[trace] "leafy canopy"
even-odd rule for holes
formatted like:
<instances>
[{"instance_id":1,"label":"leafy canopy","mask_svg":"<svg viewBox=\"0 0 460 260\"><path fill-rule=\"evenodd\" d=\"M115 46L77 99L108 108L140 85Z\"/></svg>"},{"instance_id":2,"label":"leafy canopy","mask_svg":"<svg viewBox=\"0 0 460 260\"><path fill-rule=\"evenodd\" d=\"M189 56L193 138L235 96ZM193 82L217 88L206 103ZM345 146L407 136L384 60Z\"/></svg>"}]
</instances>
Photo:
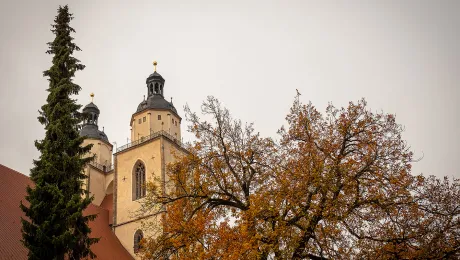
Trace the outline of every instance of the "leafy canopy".
<instances>
[{"instance_id":1,"label":"leafy canopy","mask_svg":"<svg viewBox=\"0 0 460 260\"><path fill-rule=\"evenodd\" d=\"M189 129L198 139L189 149L189 153L169 166L167 181L164 188L154 183L150 184L144 210L164 215L161 225L152 222L147 225L154 234L143 241L142 256L147 259L390 259L454 259L460 257L460 208L458 204L460 197L459 181L438 180L433 177L414 176L410 173L413 156L406 142L401 138L402 126L396 123L395 115L370 112L364 99L339 109L330 104L323 115L311 104L302 104L297 96L287 117L287 127L279 130L280 142L260 136L251 125L245 125L232 118L228 110L222 107L217 99L210 97L202 104L202 113L212 118L211 123L203 120L186 108L187 119L192 123Z\"/></svg>"}]
</instances>

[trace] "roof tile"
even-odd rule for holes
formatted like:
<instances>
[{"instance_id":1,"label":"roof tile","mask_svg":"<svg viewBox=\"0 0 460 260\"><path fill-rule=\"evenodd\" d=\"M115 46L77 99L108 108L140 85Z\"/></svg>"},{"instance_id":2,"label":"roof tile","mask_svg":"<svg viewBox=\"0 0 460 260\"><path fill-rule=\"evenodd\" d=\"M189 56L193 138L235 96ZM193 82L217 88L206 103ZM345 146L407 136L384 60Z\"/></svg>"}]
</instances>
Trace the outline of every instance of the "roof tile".
<instances>
[{"instance_id":1,"label":"roof tile","mask_svg":"<svg viewBox=\"0 0 460 260\"><path fill-rule=\"evenodd\" d=\"M33 185L32 181L26 176L5 166L0 164L0 259L27 259L27 249L22 245L21 241L22 237L21 230L22 225L20 219L25 215L19 207L21 200L25 201L26 189L28 185ZM88 225L92 228L91 237L101 237L100 241L92 246L93 252L97 255L98 259L133 259L133 257L129 254L109 227L109 222L111 222L111 202L113 199L113 195L105 198L103 202L104 207L99 207L93 204L89 205L84 214L98 214L97 218Z\"/></svg>"}]
</instances>

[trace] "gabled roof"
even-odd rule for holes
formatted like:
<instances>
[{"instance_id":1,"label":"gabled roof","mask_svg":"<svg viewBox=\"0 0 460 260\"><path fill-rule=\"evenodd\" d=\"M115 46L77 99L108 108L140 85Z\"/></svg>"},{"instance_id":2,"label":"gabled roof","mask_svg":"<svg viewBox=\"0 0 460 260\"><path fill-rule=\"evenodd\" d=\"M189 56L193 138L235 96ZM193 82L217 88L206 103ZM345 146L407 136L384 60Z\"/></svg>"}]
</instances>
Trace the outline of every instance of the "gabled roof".
<instances>
[{"instance_id":1,"label":"gabled roof","mask_svg":"<svg viewBox=\"0 0 460 260\"><path fill-rule=\"evenodd\" d=\"M22 239L20 218L25 216L19 207L21 199L25 204L26 187L34 185L31 180L26 176L5 166L0 164L0 259L27 259L27 250L22 244L20 240ZM89 224L92 231L90 237L101 237L100 241L92 247L93 252L97 255L98 259L133 259L133 257L129 254L109 227L109 210L91 204L84 212L84 214L98 214L97 218ZM109 204L109 197L106 202Z\"/></svg>"}]
</instances>

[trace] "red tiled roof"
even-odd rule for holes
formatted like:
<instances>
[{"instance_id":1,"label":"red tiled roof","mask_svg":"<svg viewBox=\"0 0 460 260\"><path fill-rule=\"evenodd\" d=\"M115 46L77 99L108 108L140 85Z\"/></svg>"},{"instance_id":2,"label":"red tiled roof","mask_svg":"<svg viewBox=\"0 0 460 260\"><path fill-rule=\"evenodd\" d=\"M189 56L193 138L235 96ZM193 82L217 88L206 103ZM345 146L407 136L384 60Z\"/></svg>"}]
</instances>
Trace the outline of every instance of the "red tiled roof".
<instances>
[{"instance_id":1,"label":"red tiled roof","mask_svg":"<svg viewBox=\"0 0 460 260\"><path fill-rule=\"evenodd\" d=\"M21 200L24 200L27 185L32 185L32 181L27 176L8 168L0 164L0 259L27 259L27 251L20 241L22 239L20 218L25 216L19 206Z\"/></svg>"},{"instance_id":2,"label":"red tiled roof","mask_svg":"<svg viewBox=\"0 0 460 260\"><path fill-rule=\"evenodd\" d=\"M27 185L34 185L28 177L7 167L0 164L0 259L27 259L27 249L24 248L20 240L22 239L20 218L24 216L23 212L19 207L21 199L24 201ZM133 259L131 255L127 252L115 235L111 230L109 226L109 215L111 210L96 206L92 204L85 210L85 214L98 214L98 217L93 221L89 223L92 230L91 237L100 237L99 243L92 245L92 251L96 254L98 259ZM107 198L107 204L113 199Z\"/></svg>"},{"instance_id":3,"label":"red tiled roof","mask_svg":"<svg viewBox=\"0 0 460 260\"><path fill-rule=\"evenodd\" d=\"M100 207L101 207L107 210L109 215L108 214L109 220L109 224L111 225L113 221L113 193L105 196L105 197L101 203Z\"/></svg>"},{"instance_id":4,"label":"red tiled roof","mask_svg":"<svg viewBox=\"0 0 460 260\"><path fill-rule=\"evenodd\" d=\"M98 259L133 259L132 257L125 249L114 233L111 230L109 226L109 211L91 203L85 211L86 214L98 214L97 218L94 221L90 222L90 227L92 231L91 236L94 237L101 237L98 243L94 244L91 248L96 255Z\"/></svg>"}]
</instances>

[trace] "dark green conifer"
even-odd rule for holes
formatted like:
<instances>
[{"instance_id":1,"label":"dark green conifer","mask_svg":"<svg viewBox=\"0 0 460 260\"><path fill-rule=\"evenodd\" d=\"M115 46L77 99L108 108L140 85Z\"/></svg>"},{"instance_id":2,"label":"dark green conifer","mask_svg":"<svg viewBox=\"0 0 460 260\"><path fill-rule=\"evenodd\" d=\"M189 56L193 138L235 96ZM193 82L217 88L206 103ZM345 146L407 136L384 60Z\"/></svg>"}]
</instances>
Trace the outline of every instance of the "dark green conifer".
<instances>
[{"instance_id":1,"label":"dark green conifer","mask_svg":"<svg viewBox=\"0 0 460 260\"><path fill-rule=\"evenodd\" d=\"M85 66L77 59L72 56L74 51L80 51L79 47L72 41L71 33L76 32L68 24L73 18L67 6L58 8L58 14L55 18L51 31L56 35L53 42L48 43L49 48L47 53L53 55L52 66L42 74L48 78L49 83L47 103L41 107L39 122L45 126L46 134L43 140L34 142L41 154L38 160L34 160L34 166L31 170L30 178L34 183L34 187L28 187L26 199L29 203L21 204L21 208L28 218L22 219L23 244L29 249L28 259L78 259L95 256L89 247L99 239L89 237L90 231L88 222L96 217L95 215L83 216L82 212L91 202L92 198L86 198L82 185L85 178L84 167L92 158L83 156L90 151L91 146L82 146L84 138L80 137L78 130L78 124L82 121L83 115L78 112L81 107L71 96L78 94L81 88L72 79L76 71L83 70Z\"/></svg>"}]
</instances>

